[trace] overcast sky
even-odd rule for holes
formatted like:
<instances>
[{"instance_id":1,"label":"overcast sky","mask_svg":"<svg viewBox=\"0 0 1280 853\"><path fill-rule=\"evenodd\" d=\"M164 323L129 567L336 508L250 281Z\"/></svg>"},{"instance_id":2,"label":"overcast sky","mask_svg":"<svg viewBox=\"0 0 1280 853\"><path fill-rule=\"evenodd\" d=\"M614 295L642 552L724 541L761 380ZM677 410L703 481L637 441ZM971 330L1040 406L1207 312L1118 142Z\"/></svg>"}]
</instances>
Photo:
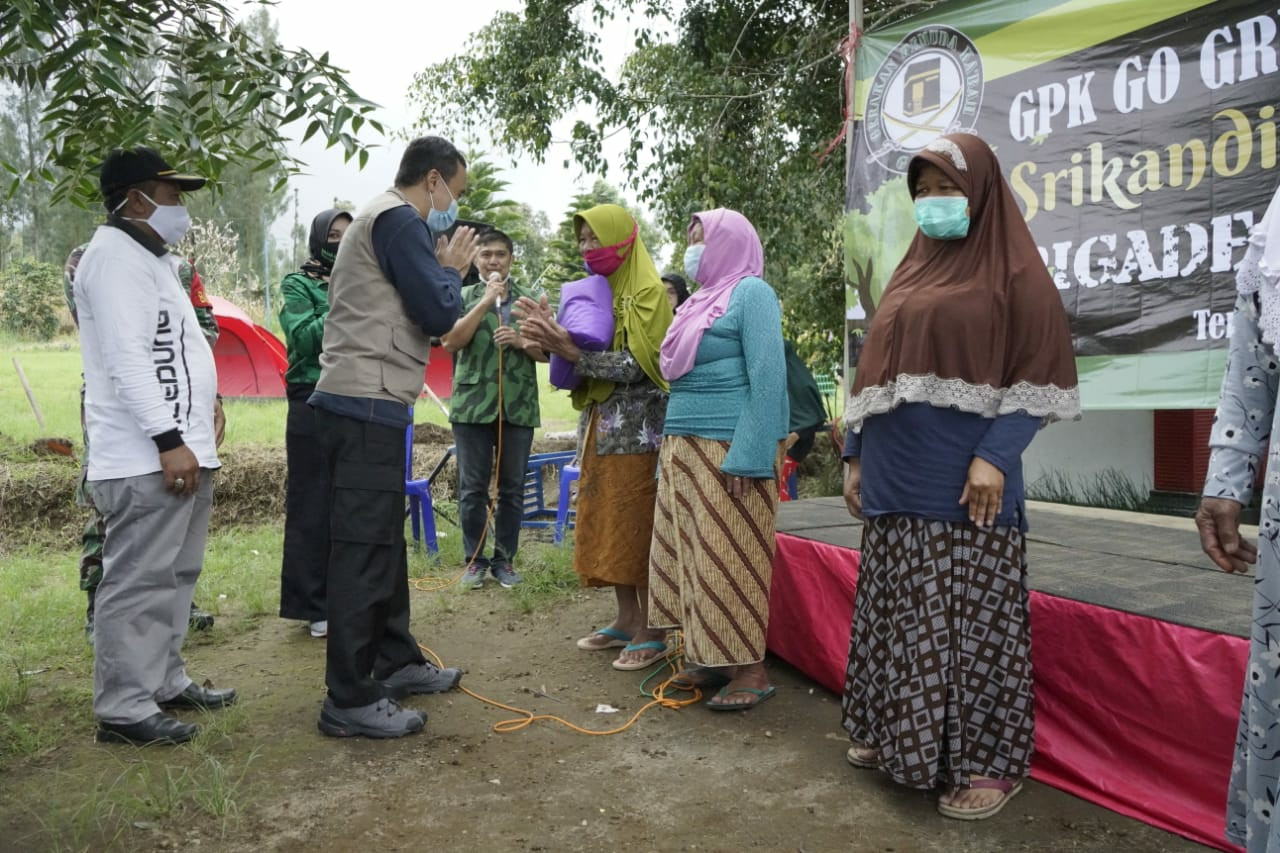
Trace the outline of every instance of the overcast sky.
<instances>
[{"instance_id":1,"label":"overcast sky","mask_svg":"<svg viewBox=\"0 0 1280 853\"><path fill-rule=\"evenodd\" d=\"M328 50L332 64L347 70L346 79L360 95L381 105L377 117L391 134L410 129L415 117L406 97L416 71L460 53L468 36L488 23L497 12L523 9L523 0L468 0L456 3L443 0L345 0L281 0L271 9L283 46L303 48L318 56ZM397 138L376 139L371 130L366 141L379 141L383 147L373 151L364 170L358 170L355 160L344 164L340 148L326 149L317 137L295 149L309 165L309 174L290 179L290 196L297 187L303 226L320 210L330 207L335 197L351 201L358 207L391 184L405 143ZM554 225L575 193L590 187L595 177L582 174L576 167L566 170L561 165L568 151L566 144L555 146L541 166L525 158L512 168L511 154L486 145L490 159L506 170L502 177L511 183L506 194L548 214ZM608 62L620 64L627 46L632 44L630 25L615 23L605 33ZM278 238L286 239L293 220L293 204L274 230ZM299 137L306 123L290 129Z\"/></svg>"}]
</instances>

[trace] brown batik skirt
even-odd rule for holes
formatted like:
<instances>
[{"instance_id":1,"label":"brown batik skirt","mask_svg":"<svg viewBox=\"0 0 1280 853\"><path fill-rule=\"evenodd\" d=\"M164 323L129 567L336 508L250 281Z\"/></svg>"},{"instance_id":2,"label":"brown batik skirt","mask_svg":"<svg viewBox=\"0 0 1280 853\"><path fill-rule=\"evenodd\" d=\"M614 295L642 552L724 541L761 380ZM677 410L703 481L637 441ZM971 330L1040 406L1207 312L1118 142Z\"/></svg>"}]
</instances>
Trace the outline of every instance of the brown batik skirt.
<instances>
[{"instance_id":1,"label":"brown batik skirt","mask_svg":"<svg viewBox=\"0 0 1280 853\"><path fill-rule=\"evenodd\" d=\"M1034 722L1026 561L1023 534L1013 527L979 528L973 525L890 515L869 519L865 526L844 697L843 725L855 743L878 748L881 765L897 783L916 788L968 785L970 774L1006 779L1027 777L1033 750Z\"/></svg>"},{"instance_id":2,"label":"brown batik skirt","mask_svg":"<svg viewBox=\"0 0 1280 853\"><path fill-rule=\"evenodd\" d=\"M778 495L774 480L754 480L745 498L736 501L727 494L721 467L730 443L687 436L666 436L660 449L658 495L649 560L649 621L652 628L683 628L686 660L704 666L747 664L764 659Z\"/></svg>"},{"instance_id":3,"label":"brown batik skirt","mask_svg":"<svg viewBox=\"0 0 1280 853\"><path fill-rule=\"evenodd\" d=\"M600 455L596 453L596 423L599 417L593 413L585 439L581 463L574 537L573 568L584 586L624 585L644 587L648 581L648 551L653 528L658 452Z\"/></svg>"}]
</instances>

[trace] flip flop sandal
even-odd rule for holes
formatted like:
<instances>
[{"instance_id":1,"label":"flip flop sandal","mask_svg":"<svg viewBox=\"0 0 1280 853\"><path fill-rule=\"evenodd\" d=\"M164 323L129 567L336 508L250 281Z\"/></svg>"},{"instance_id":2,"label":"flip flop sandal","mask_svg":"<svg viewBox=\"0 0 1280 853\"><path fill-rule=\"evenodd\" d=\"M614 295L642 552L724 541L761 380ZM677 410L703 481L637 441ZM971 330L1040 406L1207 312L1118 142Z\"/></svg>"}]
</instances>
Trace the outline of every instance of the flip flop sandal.
<instances>
[{"instance_id":1,"label":"flip flop sandal","mask_svg":"<svg viewBox=\"0 0 1280 853\"><path fill-rule=\"evenodd\" d=\"M671 679L669 686L675 689L690 692L696 689L713 689L726 685L731 681L731 677L712 667L693 666L681 671Z\"/></svg>"},{"instance_id":2,"label":"flip flop sandal","mask_svg":"<svg viewBox=\"0 0 1280 853\"><path fill-rule=\"evenodd\" d=\"M578 640L576 645L580 650L595 651L626 646L632 638L632 635L611 627L605 627L590 634ZM592 639L601 636L608 638L604 643L592 642Z\"/></svg>"},{"instance_id":3,"label":"flip flop sandal","mask_svg":"<svg viewBox=\"0 0 1280 853\"><path fill-rule=\"evenodd\" d=\"M772 686L762 689L743 687L730 689L727 685L717 693L717 697L722 699L734 694L741 693L751 694L756 697L753 701L746 703L728 703L708 701L704 703L711 711L745 711L751 709L773 697L777 690Z\"/></svg>"},{"instance_id":4,"label":"flip flop sandal","mask_svg":"<svg viewBox=\"0 0 1280 853\"><path fill-rule=\"evenodd\" d=\"M612 662L613 668L622 671L632 671L645 669L661 661L667 652L666 642L656 640L638 643L626 644L622 653L632 652L653 649L654 653L639 660L633 661L622 661L620 657Z\"/></svg>"},{"instance_id":5,"label":"flip flop sandal","mask_svg":"<svg viewBox=\"0 0 1280 853\"><path fill-rule=\"evenodd\" d=\"M879 769L879 764L878 755L872 747L859 745L855 744L848 749L846 756L848 763L857 768L862 769ZM874 755L869 759L862 757L858 752L865 751L871 751Z\"/></svg>"},{"instance_id":6,"label":"flip flop sandal","mask_svg":"<svg viewBox=\"0 0 1280 853\"><path fill-rule=\"evenodd\" d=\"M1002 792L1002 797L990 805L978 808L963 808L938 802L937 811L945 817L962 820L982 820L994 816L1005 806L1010 799L1022 790L1023 782L1004 779L978 779L970 782L969 789L994 789Z\"/></svg>"}]
</instances>

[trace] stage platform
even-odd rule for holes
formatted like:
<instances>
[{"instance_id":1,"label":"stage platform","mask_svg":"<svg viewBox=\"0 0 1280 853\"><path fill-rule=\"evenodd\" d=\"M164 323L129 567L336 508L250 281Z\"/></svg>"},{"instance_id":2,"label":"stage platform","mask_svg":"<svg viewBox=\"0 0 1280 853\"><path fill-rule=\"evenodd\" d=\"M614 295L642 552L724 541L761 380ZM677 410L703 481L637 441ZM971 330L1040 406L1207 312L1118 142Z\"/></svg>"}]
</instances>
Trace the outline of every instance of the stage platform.
<instances>
[{"instance_id":1,"label":"stage platform","mask_svg":"<svg viewBox=\"0 0 1280 853\"><path fill-rule=\"evenodd\" d=\"M1122 813L1213 846L1229 850L1221 830L1247 650L1253 578L1219 572L1202 553L1192 520L1032 502L1028 507L1030 527L1027 540L1032 619L1032 654L1036 680L1037 750L1032 777ZM769 649L835 692L842 692L862 529L838 497L781 503L769 635ZM1244 528L1243 534L1256 538L1256 529Z\"/></svg>"}]
</instances>

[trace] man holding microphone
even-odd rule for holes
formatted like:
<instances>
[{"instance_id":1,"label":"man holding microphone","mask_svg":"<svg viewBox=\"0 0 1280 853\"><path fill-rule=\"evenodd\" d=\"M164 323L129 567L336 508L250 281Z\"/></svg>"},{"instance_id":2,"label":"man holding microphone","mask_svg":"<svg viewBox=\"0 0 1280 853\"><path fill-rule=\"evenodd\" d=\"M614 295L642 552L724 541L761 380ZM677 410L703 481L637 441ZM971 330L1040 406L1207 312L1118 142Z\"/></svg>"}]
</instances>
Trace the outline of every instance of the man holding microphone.
<instances>
[{"instance_id":1,"label":"man holding microphone","mask_svg":"<svg viewBox=\"0 0 1280 853\"><path fill-rule=\"evenodd\" d=\"M512 565L516 555L523 512L524 479L535 428L540 425L537 379L535 362L548 360L540 348L522 338L511 319L511 305L522 295L539 301L544 291L521 287L510 278L514 244L507 234L491 228L477 238L478 253L476 262L482 282L463 289L464 314L442 338L442 345L455 356L450 418L455 440L459 481L459 510L467 568L459 584L465 589L481 588L490 572L503 588L510 588L523 581ZM493 475L495 447L498 453L498 496L494 514L492 557L486 556L489 488Z\"/></svg>"}]
</instances>

